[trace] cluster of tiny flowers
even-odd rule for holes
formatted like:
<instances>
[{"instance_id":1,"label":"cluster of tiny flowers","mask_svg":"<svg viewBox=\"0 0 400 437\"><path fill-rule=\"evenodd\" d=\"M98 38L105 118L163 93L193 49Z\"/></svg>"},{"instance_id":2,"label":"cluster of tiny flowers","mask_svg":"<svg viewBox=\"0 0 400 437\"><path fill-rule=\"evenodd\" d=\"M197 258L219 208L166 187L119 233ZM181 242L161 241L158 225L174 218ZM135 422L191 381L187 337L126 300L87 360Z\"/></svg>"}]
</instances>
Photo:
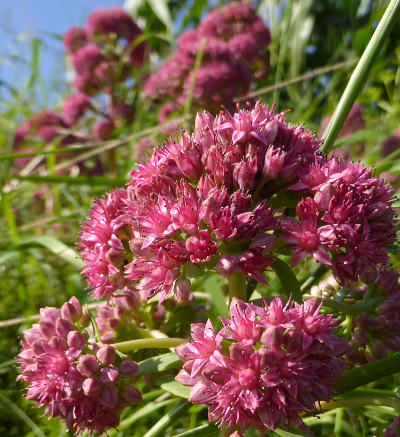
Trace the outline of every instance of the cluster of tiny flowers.
<instances>
[{"instance_id":1,"label":"cluster of tiny flowers","mask_svg":"<svg viewBox=\"0 0 400 437\"><path fill-rule=\"evenodd\" d=\"M84 270L96 299L126 288L132 291L138 290L147 298L159 293L161 302L184 282L190 288L190 271L216 270L225 277L240 273L261 283L267 283L264 271L274 263L273 250L278 238L281 246L293 253L292 266L297 265L303 258L313 256L316 260L332 267L336 279L341 283L354 281L366 270L373 270L388 259L386 248L395 240L394 213L392 206L392 189L360 164L330 159L319 153L321 143L306 129L286 123L284 117L258 102L254 108L240 109L233 115L225 112L215 117L206 112L197 114L194 133L155 149L153 156L139 164L126 188L113 191L95 202L88 219L83 225L78 246L87 265ZM297 205L298 220L292 217L291 207Z\"/></svg>"},{"instance_id":2,"label":"cluster of tiny flowers","mask_svg":"<svg viewBox=\"0 0 400 437\"><path fill-rule=\"evenodd\" d=\"M337 322L332 316L319 314L320 307L315 298L294 306L289 302L285 307L280 298L275 298L269 305L265 303L262 307L233 298L230 309L230 318L221 318L224 328L216 334L211 323L192 325L192 342L183 344L174 350L184 362L183 368L176 378L182 384L192 387L189 402L205 404L209 407L209 420L231 427L237 426L244 430L253 425L261 429L283 427L293 424L302 425L299 413L315 408L316 403L329 400L334 390L334 381L342 374L344 363L341 357L347 346L346 342L332 334Z\"/></svg>"},{"instance_id":3,"label":"cluster of tiny flowers","mask_svg":"<svg viewBox=\"0 0 400 437\"><path fill-rule=\"evenodd\" d=\"M130 16L119 7L107 8L99 8L90 15L85 28L71 27L64 37L64 46L71 59L76 75L74 86L78 92L65 100L62 113L47 110L35 115L20 126L15 133L14 147L15 151L28 152L35 150L31 148L21 148L26 142L37 139L49 144L56 138L61 147L74 143L84 143L90 140L103 141L111 139L116 127L133 121L135 116L135 105L127 101L131 86L127 81L134 67L142 67L147 49L146 43L135 46L135 41L142 33ZM109 102L103 107L99 108L94 98L101 93L103 100ZM17 165L25 165L28 160L21 158ZM84 128L85 133L72 134Z\"/></svg>"},{"instance_id":4,"label":"cluster of tiny flowers","mask_svg":"<svg viewBox=\"0 0 400 437\"><path fill-rule=\"evenodd\" d=\"M268 28L261 19L257 16L255 8L246 2L233 2L206 15L197 28L184 32L178 39L178 46L176 52L162 67L160 71L150 76L145 85L145 93L155 100L170 100L165 106L173 110L184 104L188 97L195 73L196 79L193 94L193 101L198 107L213 111L218 111L222 104L231 107L235 97L242 95L249 91L252 81L266 76L268 72L268 60L267 47L270 42L270 33ZM195 60L204 39L206 39L204 51L200 68L194 73Z\"/></svg>"},{"instance_id":5,"label":"cluster of tiny flowers","mask_svg":"<svg viewBox=\"0 0 400 437\"><path fill-rule=\"evenodd\" d=\"M72 61L76 74L74 85L78 91L88 94L95 94L107 90L111 91L117 82L125 81L133 66L141 67L144 61L147 44L143 43L135 46L135 41L142 33L129 14L119 7L99 8L90 15L84 28L71 27L64 37L64 46L68 54L72 57Z\"/></svg>"},{"instance_id":6,"label":"cluster of tiny flowers","mask_svg":"<svg viewBox=\"0 0 400 437\"><path fill-rule=\"evenodd\" d=\"M59 146L64 147L74 143L82 143L88 140L87 136L81 133L73 133L68 130L69 126L64 117L53 110L45 110L34 115L23 123L15 132L13 145L15 152L28 153L35 152L36 148L32 146L26 147L27 140L37 140L48 144L57 138L59 141ZM31 158L16 158L15 163L16 167L21 168L28 164Z\"/></svg>"},{"instance_id":7,"label":"cluster of tiny flowers","mask_svg":"<svg viewBox=\"0 0 400 437\"><path fill-rule=\"evenodd\" d=\"M354 351L349 355L349 360L352 362L364 364L364 363L386 358L389 351L400 351L400 285L398 282L398 273L393 270L384 270L379 273L374 281L368 283L368 286L363 286L355 288L351 293L357 301L361 301L367 292L369 293L369 298L384 298L383 302L371 313L362 313L355 317L353 322L354 328L353 338L351 342Z\"/></svg>"},{"instance_id":8,"label":"cluster of tiny flowers","mask_svg":"<svg viewBox=\"0 0 400 437\"><path fill-rule=\"evenodd\" d=\"M319 297L325 299L331 298L335 296L340 288L340 286L335 279L333 275L330 275L327 279L322 281L316 285L312 286L309 293L304 295L311 297Z\"/></svg>"},{"instance_id":9,"label":"cluster of tiny flowers","mask_svg":"<svg viewBox=\"0 0 400 437\"><path fill-rule=\"evenodd\" d=\"M53 417L58 417L67 424L68 428L79 434L87 429L91 432L96 431L100 434L109 427L117 427L120 420L120 413L124 408L141 400L141 393L131 383L139 368L135 361L125 360L117 365L116 351L112 346L99 344L89 340L84 328L89 322L89 316L75 297L58 309L51 307L42 308L40 312L40 322L24 332L24 339L21 343L23 350L17 357L21 373L18 379L28 383L27 398L36 402L38 406L45 407L45 413Z\"/></svg>"}]
</instances>

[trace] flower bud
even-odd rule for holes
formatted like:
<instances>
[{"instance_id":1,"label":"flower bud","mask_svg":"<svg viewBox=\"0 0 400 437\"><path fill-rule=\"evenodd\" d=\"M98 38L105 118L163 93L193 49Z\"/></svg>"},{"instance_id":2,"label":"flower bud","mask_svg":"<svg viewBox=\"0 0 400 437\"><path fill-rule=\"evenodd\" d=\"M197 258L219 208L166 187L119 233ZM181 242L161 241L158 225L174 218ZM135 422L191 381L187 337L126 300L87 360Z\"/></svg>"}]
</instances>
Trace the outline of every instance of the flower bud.
<instances>
[{"instance_id":1,"label":"flower bud","mask_svg":"<svg viewBox=\"0 0 400 437\"><path fill-rule=\"evenodd\" d=\"M57 320L56 325L56 332L60 337L67 338L70 331L74 331L76 329L75 328L73 324L67 320L61 318Z\"/></svg>"},{"instance_id":2,"label":"flower bud","mask_svg":"<svg viewBox=\"0 0 400 437\"><path fill-rule=\"evenodd\" d=\"M116 358L116 353L114 348L108 345L103 345L105 346L100 347L96 354L98 359L102 364L107 366L108 365L113 364Z\"/></svg>"},{"instance_id":3,"label":"flower bud","mask_svg":"<svg viewBox=\"0 0 400 437\"><path fill-rule=\"evenodd\" d=\"M125 376L130 377L134 376L138 371L138 366L137 362L128 359L123 361L119 367L119 370L121 374Z\"/></svg>"},{"instance_id":4,"label":"flower bud","mask_svg":"<svg viewBox=\"0 0 400 437\"><path fill-rule=\"evenodd\" d=\"M163 305L161 304L157 304L155 312L153 314L153 318L156 320L160 320L164 319L166 315L166 311Z\"/></svg>"},{"instance_id":5,"label":"flower bud","mask_svg":"<svg viewBox=\"0 0 400 437\"><path fill-rule=\"evenodd\" d=\"M77 331L70 331L68 334L67 338L67 342L69 347L79 349L83 349L86 343L86 339L84 335L81 333Z\"/></svg>"},{"instance_id":6,"label":"flower bud","mask_svg":"<svg viewBox=\"0 0 400 437\"><path fill-rule=\"evenodd\" d=\"M102 392L99 398L100 402L105 406L109 408L115 408L118 402L118 395L117 391L114 387L110 386L106 386L102 391Z\"/></svg>"},{"instance_id":7,"label":"flower bud","mask_svg":"<svg viewBox=\"0 0 400 437\"><path fill-rule=\"evenodd\" d=\"M37 355L39 355L43 353L44 351L44 346L46 343L46 341L42 338L35 340L32 344L32 351Z\"/></svg>"},{"instance_id":8,"label":"flower bud","mask_svg":"<svg viewBox=\"0 0 400 437\"><path fill-rule=\"evenodd\" d=\"M50 307L40 308L40 321L43 322L51 322L55 323L56 321L60 316L60 310L57 308Z\"/></svg>"},{"instance_id":9,"label":"flower bud","mask_svg":"<svg viewBox=\"0 0 400 437\"><path fill-rule=\"evenodd\" d=\"M109 331L102 334L101 339L102 343L109 344L115 343L116 339L115 333L113 331Z\"/></svg>"},{"instance_id":10,"label":"flower bud","mask_svg":"<svg viewBox=\"0 0 400 437\"><path fill-rule=\"evenodd\" d=\"M262 171L263 176L271 180L276 178L281 170L283 166L286 154L286 153L278 149L274 149L274 147L270 146L267 151L265 155L264 163Z\"/></svg>"},{"instance_id":11,"label":"flower bud","mask_svg":"<svg viewBox=\"0 0 400 437\"><path fill-rule=\"evenodd\" d=\"M82 327L86 327L89 326L90 322L90 316L87 310L85 309L83 309L82 315L80 321Z\"/></svg>"},{"instance_id":12,"label":"flower bud","mask_svg":"<svg viewBox=\"0 0 400 437\"><path fill-rule=\"evenodd\" d=\"M48 339L55 335L56 335L55 323L41 320L39 324L43 335Z\"/></svg>"},{"instance_id":13,"label":"flower bud","mask_svg":"<svg viewBox=\"0 0 400 437\"><path fill-rule=\"evenodd\" d=\"M227 277L231 276L238 271L238 261L237 257L229 256L222 256L219 261L215 268L222 276Z\"/></svg>"},{"instance_id":14,"label":"flower bud","mask_svg":"<svg viewBox=\"0 0 400 437\"><path fill-rule=\"evenodd\" d=\"M180 304L186 304L189 302L191 294L190 295L191 287L191 283L189 279L185 278L178 278L175 282L173 291L176 302Z\"/></svg>"},{"instance_id":15,"label":"flower bud","mask_svg":"<svg viewBox=\"0 0 400 437\"><path fill-rule=\"evenodd\" d=\"M125 256L124 258L124 253L120 250L114 248L110 248L106 253L106 257L107 261L118 268L121 268L124 264Z\"/></svg>"},{"instance_id":16,"label":"flower bud","mask_svg":"<svg viewBox=\"0 0 400 437\"><path fill-rule=\"evenodd\" d=\"M118 369L112 366L108 367L106 367L101 370L101 382L107 384L111 384L116 385L119 381L120 377L119 374Z\"/></svg>"},{"instance_id":17,"label":"flower bud","mask_svg":"<svg viewBox=\"0 0 400 437\"><path fill-rule=\"evenodd\" d=\"M83 381L82 386L83 391L86 396L96 396L100 394L102 387L101 383L95 378L88 378Z\"/></svg>"},{"instance_id":18,"label":"flower bud","mask_svg":"<svg viewBox=\"0 0 400 437\"><path fill-rule=\"evenodd\" d=\"M61 308L61 314L63 318L71 322L75 322L76 321L82 316L82 306L76 297L72 297L68 302L64 303L62 307Z\"/></svg>"},{"instance_id":19,"label":"flower bud","mask_svg":"<svg viewBox=\"0 0 400 437\"><path fill-rule=\"evenodd\" d=\"M79 360L77 366L77 368L82 375L89 377L93 376L97 371L98 371L99 367L98 363L95 357L90 355L84 355L79 358Z\"/></svg>"},{"instance_id":20,"label":"flower bud","mask_svg":"<svg viewBox=\"0 0 400 437\"><path fill-rule=\"evenodd\" d=\"M121 394L123 399L127 402L128 405L142 401L142 397L141 393L136 387L132 386L127 386L129 387L123 387Z\"/></svg>"},{"instance_id":21,"label":"flower bud","mask_svg":"<svg viewBox=\"0 0 400 437\"><path fill-rule=\"evenodd\" d=\"M122 307L128 310L132 310L138 307L140 301L138 293L130 292L126 291L126 294L119 300L121 307Z\"/></svg>"}]
</instances>

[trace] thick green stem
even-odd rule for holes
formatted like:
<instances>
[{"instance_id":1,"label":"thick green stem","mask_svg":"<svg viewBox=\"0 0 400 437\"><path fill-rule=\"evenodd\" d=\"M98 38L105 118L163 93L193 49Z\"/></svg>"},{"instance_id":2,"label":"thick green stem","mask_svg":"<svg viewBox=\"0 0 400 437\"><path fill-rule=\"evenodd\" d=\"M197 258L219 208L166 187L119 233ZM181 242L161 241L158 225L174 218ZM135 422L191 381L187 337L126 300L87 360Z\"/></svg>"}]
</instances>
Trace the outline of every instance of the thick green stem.
<instances>
[{"instance_id":1,"label":"thick green stem","mask_svg":"<svg viewBox=\"0 0 400 437\"><path fill-rule=\"evenodd\" d=\"M183 343L187 342L188 340L180 338L146 338L144 339L140 339L127 341L114 344L113 347L121 352L125 352L142 349L153 348L157 349L162 348L173 348L178 346Z\"/></svg>"},{"instance_id":2,"label":"thick green stem","mask_svg":"<svg viewBox=\"0 0 400 437\"><path fill-rule=\"evenodd\" d=\"M322 150L327 153L332 149L334 142L342 127L344 122L362 87L365 83L369 72L372 65L375 61L389 33L391 27L400 9L400 0L391 0L382 18L359 61L346 87L334 113L323 135L324 143Z\"/></svg>"},{"instance_id":3,"label":"thick green stem","mask_svg":"<svg viewBox=\"0 0 400 437\"><path fill-rule=\"evenodd\" d=\"M320 409L323 410L329 410L339 408L349 408L359 406L365 406L372 405L385 406L400 410L400 398L374 397L357 397L355 398L350 398L333 400L328 402L321 402Z\"/></svg>"},{"instance_id":4,"label":"thick green stem","mask_svg":"<svg viewBox=\"0 0 400 437\"><path fill-rule=\"evenodd\" d=\"M234 296L244 301L247 301L246 284L246 279L240 272L228 277L229 291L229 301L231 302Z\"/></svg>"},{"instance_id":5,"label":"thick green stem","mask_svg":"<svg viewBox=\"0 0 400 437\"><path fill-rule=\"evenodd\" d=\"M369 313L374 311L385 299L384 297L376 297L374 298L370 298L359 302L355 304L347 304L330 299L321 299L322 303L322 306L330 309L335 312L340 312L352 316L356 316L362 313Z\"/></svg>"},{"instance_id":6,"label":"thick green stem","mask_svg":"<svg viewBox=\"0 0 400 437\"><path fill-rule=\"evenodd\" d=\"M338 393L341 393L352 390L358 387L394 374L400 372L400 353L396 353L396 354L388 358L374 362L346 371L342 377L336 383Z\"/></svg>"}]
</instances>

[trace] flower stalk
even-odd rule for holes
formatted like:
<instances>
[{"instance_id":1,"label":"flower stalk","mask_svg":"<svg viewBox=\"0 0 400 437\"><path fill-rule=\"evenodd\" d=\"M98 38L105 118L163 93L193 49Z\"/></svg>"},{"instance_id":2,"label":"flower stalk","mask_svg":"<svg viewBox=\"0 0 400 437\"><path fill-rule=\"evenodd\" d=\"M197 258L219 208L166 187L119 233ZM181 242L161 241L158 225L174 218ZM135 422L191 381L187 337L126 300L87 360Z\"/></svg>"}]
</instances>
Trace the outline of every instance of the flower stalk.
<instances>
[{"instance_id":1,"label":"flower stalk","mask_svg":"<svg viewBox=\"0 0 400 437\"><path fill-rule=\"evenodd\" d=\"M235 274L229 277L228 276L229 292L229 302L231 302L234 297L236 297L244 301L247 301L246 286L246 280L244 276L240 273L235 273Z\"/></svg>"},{"instance_id":2,"label":"flower stalk","mask_svg":"<svg viewBox=\"0 0 400 437\"><path fill-rule=\"evenodd\" d=\"M173 348L178 346L183 343L187 342L187 339L177 338L147 338L141 339L131 340L114 344L113 347L121 352L125 352L137 350L141 349L162 348Z\"/></svg>"},{"instance_id":3,"label":"flower stalk","mask_svg":"<svg viewBox=\"0 0 400 437\"><path fill-rule=\"evenodd\" d=\"M320 402L320 410L329 410L339 408L351 408L361 406L370 406L375 405L380 406L384 406L400 410L400 399L384 397L372 397L359 397L342 399L338 399L327 402Z\"/></svg>"},{"instance_id":4,"label":"flower stalk","mask_svg":"<svg viewBox=\"0 0 400 437\"><path fill-rule=\"evenodd\" d=\"M360 91L366 80L372 65L375 61L390 31L392 25L400 10L400 0L391 0L384 14L366 48L351 76L334 113L323 135L324 143L322 150L327 153L333 148L334 142L342 127Z\"/></svg>"},{"instance_id":5,"label":"flower stalk","mask_svg":"<svg viewBox=\"0 0 400 437\"><path fill-rule=\"evenodd\" d=\"M400 367L400 353L397 353L392 356L381 360L369 363L361 367L354 368L344 373L344 375L337 381L338 392L342 393L377 380L381 378L389 376L398 372Z\"/></svg>"}]
</instances>

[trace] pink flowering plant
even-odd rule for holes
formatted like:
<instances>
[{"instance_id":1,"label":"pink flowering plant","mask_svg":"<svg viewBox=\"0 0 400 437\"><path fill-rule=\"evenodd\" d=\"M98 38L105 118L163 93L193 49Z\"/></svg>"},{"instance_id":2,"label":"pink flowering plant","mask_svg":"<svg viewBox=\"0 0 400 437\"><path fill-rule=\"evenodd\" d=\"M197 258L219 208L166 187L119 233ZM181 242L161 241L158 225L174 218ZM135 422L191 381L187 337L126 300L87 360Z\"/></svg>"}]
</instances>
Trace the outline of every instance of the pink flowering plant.
<instances>
[{"instance_id":1,"label":"pink flowering plant","mask_svg":"<svg viewBox=\"0 0 400 437\"><path fill-rule=\"evenodd\" d=\"M60 417L79 433L85 428L99 432L118 425L120 412L126 405L141 400L136 388L123 387L115 352L136 351L132 359L154 359L154 349L179 345L174 352L184 364L173 382L191 387L188 402L206 405L210 422L216 422L224 433L243 432L253 426L261 431L291 426L308 431L301 417L302 412L316 410L342 390L340 380L346 368L385 357L387 349L400 350L396 340L397 304L391 299L398 295L397 272L385 270L388 263L388 249L395 241L395 218L393 189L360 163L325 155L321 149L322 143L308 129L288 123L283 113L278 114L260 102L232 113L222 111L217 117L205 112L198 113L193 134L185 133L155 149L154 154L132 171L130 183L97 200L82 226L78 247L86 265L83 270L93 297L108 301L97 308L98 317L93 318L92 339L74 328L70 321L82 313L81 305L75 300L63 305L59 318L57 309L44 309L40 324L25 333L24 350L19 356L21 379L29 383L28 396L46 407L46 413ZM340 318L333 318L331 301L304 298L292 269L302 263L320 264L323 271L330 270L338 286L348 286L362 279L372 282L388 297L377 307L375 297L362 298L364 306L371 302L378 315L361 312L354 319L354 337L340 335ZM192 323L195 317L204 318L207 308L196 307L196 288L207 290L207 278L220 276L226 282L230 304L229 318L221 318L222 330L215 329L210 319L205 323ZM268 298L268 285L275 275L282 284L280 297ZM45 392L41 390L44 373L54 374L54 383ZM174 376L170 374L146 377L146 383L152 385ZM389 338L383 343L378 329L390 324L394 332L384 331ZM373 329L364 360L360 354L368 339L365 328ZM113 355L110 359L98 358L103 350ZM77 347L70 338L79 337L83 346ZM284 276L291 280L290 287L285 283ZM357 305L346 304L352 312ZM55 319L46 320L47 312ZM290 267L282 259L290 259ZM321 311L324 304L329 313Z\"/></svg>"},{"instance_id":2,"label":"pink flowering plant","mask_svg":"<svg viewBox=\"0 0 400 437\"><path fill-rule=\"evenodd\" d=\"M233 1L206 13L200 23L179 35L174 54L161 63L148 56L162 53L162 44L151 39L169 40L170 35L151 34L137 11L137 23L123 8L96 9L83 27L71 27L62 40L74 74L74 94L64 100L62 111L45 110L30 117L16 130L12 148L21 155L12 171L20 178L31 165L35 154L29 152L38 140L74 153L71 143L91 147L97 141L104 147L102 157L87 167L53 166L50 177L71 181L73 174L94 184L112 185L112 189L90 191L91 202L70 247L48 235L20 243L15 216L4 196L6 217L14 233L13 249L43 245L80 269L68 284L81 277L87 288L62 304L47 300L32 326L22 331L17 357L18 381L29 403L59 424L58 431L83 436L92 435L260 437L282 435L311 436L340 434L399 436L400 286L398 277L396 191L389 183L390 178L366 163L352 159L367 152L367 141L357 135L366 129L364 106L355 100L400 8L400 0L391 0L333 112L320 123L296 124L275 93L276 102L255 99L255 89L271 72L269 49L275 45L273 23L266 23L253 3ZM128 143L130 126L146 128L136 137L134 150L120 167L113 146ZM381 156L398 156L397 130L383 142ZM168 10L154 8L158 21L168 25ZM132 164L126 184L118 178L119 170ZM344 421L345 415L364 431L360 434ZM380 425L367 427L375 411ZM77 202L70 193L64 197L75 206ZM10 183L3 192L8 195L14 186ZM97 175L108 171L114 179ZM148 126L148 118L161 126ZM334 150L337 138L342 149ZM33 423L36 434L44 433Z\"/></svg>"}]
</instances>

